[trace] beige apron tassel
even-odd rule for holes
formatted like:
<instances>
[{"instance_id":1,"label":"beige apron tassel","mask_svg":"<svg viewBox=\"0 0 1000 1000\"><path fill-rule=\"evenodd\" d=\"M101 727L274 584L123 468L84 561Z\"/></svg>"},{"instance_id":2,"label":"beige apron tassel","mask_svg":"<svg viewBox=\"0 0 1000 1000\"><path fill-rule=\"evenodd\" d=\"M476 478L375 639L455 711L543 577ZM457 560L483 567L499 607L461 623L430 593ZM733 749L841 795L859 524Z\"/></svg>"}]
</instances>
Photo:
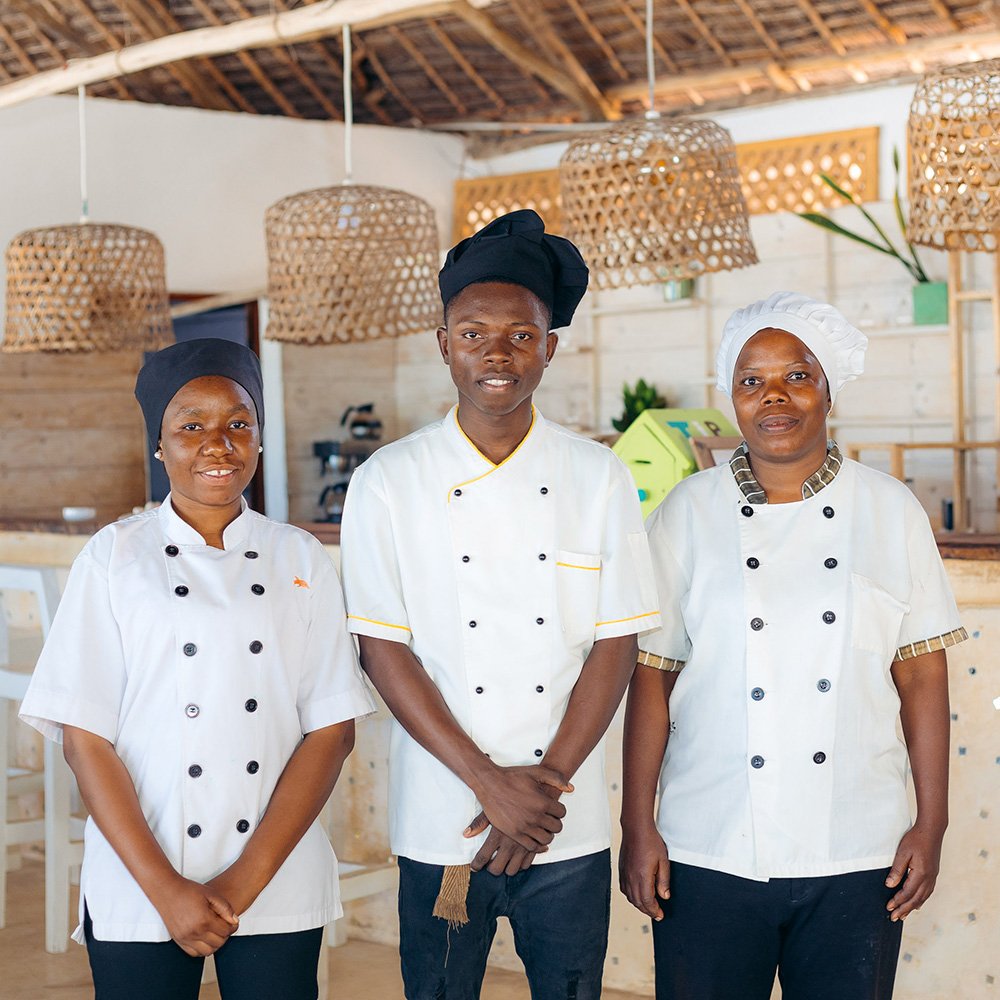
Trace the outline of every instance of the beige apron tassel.
<instances>
[{"instance_id":1,"label":"beige apron tassel","mask_svg":"<svg viewBox=\"0 0 1000 1000\"><path fill-rule=\"evenodd\" d=\"M446 920L451 928L456 928L469 922L466 903L471 875L471 864L445 866L439 892L433 910L433 916Z\"/></svg>"}]
</instances>

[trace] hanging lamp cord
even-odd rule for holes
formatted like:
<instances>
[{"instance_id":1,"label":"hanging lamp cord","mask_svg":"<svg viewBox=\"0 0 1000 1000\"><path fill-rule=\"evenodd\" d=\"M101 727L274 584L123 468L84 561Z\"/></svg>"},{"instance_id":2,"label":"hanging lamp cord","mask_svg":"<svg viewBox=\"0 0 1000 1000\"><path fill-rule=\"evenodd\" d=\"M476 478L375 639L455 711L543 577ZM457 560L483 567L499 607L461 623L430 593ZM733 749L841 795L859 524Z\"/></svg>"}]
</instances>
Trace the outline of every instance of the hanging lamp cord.
<instances>
[{"instance_id":1,"label":"hanging lamp cord","mask_svg":"<svg viewBox=\"0 0 1000 1000\"><path fill-rule=\"evenodd\" d=\"M85 106L85 86L81 85L78 88L78 117L79 139L79 164L81 207L80 223L83 224L89 222L89 208L87 166L86 123Z\"/></svg>"},{"instance_id":2,"label":"hanging lamp cord","mask_svg":"<svg viewBox=\"0 0 1000 1000\"><path fill-rule=\"evenodd\" d=\"M648 87L648 108L646 114L647 119L660 117L655 109L655 79L653 33L653 0L646 0L646 52Z\"/></svg>"},{"instance_id":3,"label":"hanging lamp cord","mask_svg":"<svg viewBox=\"0 0 1000 1000\"><path fill-rule=\"evenodd\" d=\"M352 85L352 73L351 30L349 24L345 24L342 29L343 49L343 93L344 115L344 155L345 171L344 184L351 184L353 176L352 149L353 108Z\"/></svg>"}]
</instances>

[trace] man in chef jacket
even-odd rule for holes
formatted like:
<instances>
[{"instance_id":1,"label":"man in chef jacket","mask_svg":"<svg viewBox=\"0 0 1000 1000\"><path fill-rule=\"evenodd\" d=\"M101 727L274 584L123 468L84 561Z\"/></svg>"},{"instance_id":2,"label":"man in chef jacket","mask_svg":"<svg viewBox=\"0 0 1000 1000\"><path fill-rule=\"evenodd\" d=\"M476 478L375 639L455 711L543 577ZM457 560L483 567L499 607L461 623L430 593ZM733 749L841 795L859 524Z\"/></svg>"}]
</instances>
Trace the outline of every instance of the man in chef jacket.
<instances>
[{"instance_id":1,"label":"man in chef jacket","mask_svg":"<svg viewBox=\"0 0 1000 1000\"><path fill-rule=\"evenodd\" d=\"M537 213L524 209L500 218L450 251L439 278L446 323L437 332L440 351L458 391L458 403L445 418L379 450L352 478L342 526L343 569L350 628L359 638L363 665L395 717L390 746L390 839L400 867L400 953L407 1000L478 998L498 916L509 916L535 1000L599 997L609 918L610 830L602 739L633 671L637 634L659 626L656 593L636 490L628 472L608 448L544 420L531 398L558 345L553 329L568 325L587 285L588 269L570 241L547 234Z\"/></svg>"}]
</instances>

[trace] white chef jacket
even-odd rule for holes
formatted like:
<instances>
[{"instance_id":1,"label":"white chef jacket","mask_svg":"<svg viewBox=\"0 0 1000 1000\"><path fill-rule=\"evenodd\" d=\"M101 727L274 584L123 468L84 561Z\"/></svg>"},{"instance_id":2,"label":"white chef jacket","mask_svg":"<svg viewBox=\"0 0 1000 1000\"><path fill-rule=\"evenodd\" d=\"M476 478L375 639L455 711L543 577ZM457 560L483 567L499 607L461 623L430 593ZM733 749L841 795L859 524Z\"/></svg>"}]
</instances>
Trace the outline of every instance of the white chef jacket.
<instances>
[{"instance_id":1,"label":"white chef jacket","mask_svg":"<svg viewBox=\"0 0 1000 1000\"><path fill-rule=\"evenodd\" d=\"M499 466L485 458L461 429L455 407L445 418L379 450L351 479L342 526L342 564L350 630L359 634L408 644L440 691L459 724L495 763L506 766L538 763L558 730L572 691L595 640L632 634L658 625L655 588L636 489L626 468L607 447L548 422L535 409L531 428L519 447ZM426 863L453 865L471 862L485 838L465 839L461 833L481 809L471 789L393 722L390 752L390 836L393 853ZM562 797L567 810L562 831L535 863L564 860L603 850L611 843L602 740L572 778L575 791Z\"/></svg>"},{"instance_id":2,"label":"white chef jacket","mask_svg":"<svg viewBox=\"0 0 1000 1000\"><path fill-rule=\"evenodd\" d=\"M110 740L132 777L147 823L172 865L188 879L207 882L238 858L264 812L283 769L305 733L371 713L375 705L358 668L335 568L320 544L303 530L270 520L246 508L223 532L224 551L211 547L173 510L169 496L159 508L110 525L96 534L74 562L59 608L20 710L21 718L58 743L65 723ZM312 825L240 921L239 935L292 932L321 926L341 915L336 857L318 820ZM163 942L171 937L159 915L92 819L87 819L81 880L80 919L86 901L98 940Z\"/></svg>"},{"instance_id":3,"label":"white chef jacket","mask_svg":"<svg viewBox=\"0 0 1000 1000\"><path fill-rule=\"evenodd\" d=\"M647 652L684 663L670 698L671 728L661 774L657 824L672 860L752 879L823 876L888 866L911 821L905 787L907 754L896 728L900 702L889 672L897 650L922 640L964 632L926 515L909 490L896 480L852 461L844 461L834 480L806 500L784 504L748 503L727 464L699 473L678 485L647 522L664 626L639 644Z\"/></svg>"}]
</instances>

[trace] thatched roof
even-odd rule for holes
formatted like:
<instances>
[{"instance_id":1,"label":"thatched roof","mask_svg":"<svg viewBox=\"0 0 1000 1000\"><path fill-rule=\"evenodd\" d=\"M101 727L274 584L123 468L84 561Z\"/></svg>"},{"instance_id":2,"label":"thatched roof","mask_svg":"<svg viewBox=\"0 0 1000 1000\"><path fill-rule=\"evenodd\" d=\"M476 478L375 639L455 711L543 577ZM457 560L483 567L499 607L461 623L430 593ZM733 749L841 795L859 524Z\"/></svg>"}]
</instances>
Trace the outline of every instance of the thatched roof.
<instances>
[{"instance_id":1,"label":"thatched roof","mask_svg":"<svg viewBox=\"0 0 1000 1000\"><path fill-rule=\"evenodd\" d=\"M384 124L442 126L468 122L563 122L610 119L637 114L646 107L645 0L440 0L397 18L388 17L354 34L355 120ZM655 0L657 107L668 114L733 106L816 90L921 74L928 67L1000 52L1000 5L994 0ZM343 117L340 35L177 62L92 85L90 94L165 104L320 119ZM77 60L159 37L309 5L295 0L0 0L0 85Z\"/></svg>"}]
</instances>

